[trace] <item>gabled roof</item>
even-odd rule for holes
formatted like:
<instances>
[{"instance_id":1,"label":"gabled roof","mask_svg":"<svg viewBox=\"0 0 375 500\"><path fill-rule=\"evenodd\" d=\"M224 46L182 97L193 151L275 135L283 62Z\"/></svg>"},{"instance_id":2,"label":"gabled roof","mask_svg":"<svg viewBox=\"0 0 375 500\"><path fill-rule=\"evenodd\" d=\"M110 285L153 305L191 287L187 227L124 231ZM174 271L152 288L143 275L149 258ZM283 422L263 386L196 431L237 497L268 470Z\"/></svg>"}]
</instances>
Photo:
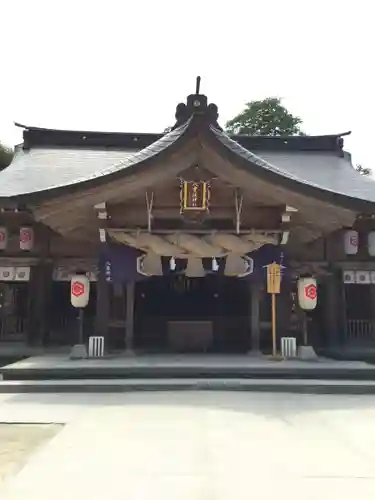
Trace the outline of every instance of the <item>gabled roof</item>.
<instances>
[{"instance_id":1,"label":"gabled roof","mask_svg":"<svg viewBox=\"0 0 375 500\"><path fill-rule=\"evenodd\" d=\"M207 103L206 96L195 94L188 97L187 104L179 104L176 113L177 122L172 131L163 135L157 134L122 134L91 132L61 131L30 127L25 128L23 148L18 150L11 165L0 173L0 198L28 203L41 202L71 193L92 189L140 173L156 164L160 164L185 147L189 140L194 139L198 148L210 148L230 163L244 170L254 177L308 197L357 211L373 211L375 200L374 181L360 175L352 168L349 155L343 153L343 134L323 136L279 137L229 137L217 124L217 106Z\"/></svg>"}]
</instances>

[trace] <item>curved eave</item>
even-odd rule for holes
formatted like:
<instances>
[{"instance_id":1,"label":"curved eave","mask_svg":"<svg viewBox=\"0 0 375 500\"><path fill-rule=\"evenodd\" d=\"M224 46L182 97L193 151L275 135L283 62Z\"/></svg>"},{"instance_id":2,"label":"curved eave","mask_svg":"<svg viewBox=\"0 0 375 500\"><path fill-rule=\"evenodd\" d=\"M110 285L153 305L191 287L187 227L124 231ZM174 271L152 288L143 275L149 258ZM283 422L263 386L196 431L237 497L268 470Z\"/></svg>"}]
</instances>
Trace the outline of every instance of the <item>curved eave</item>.
<instances>
[{"instance_id":1,"label":"curved eave","mask_svg":"<svg viewBox=\"0 0 375 500\"><path fill-rule=\"evenodd\" d=\"M43 127L35 126L31 126L25 125L14 121L14 127L21 128L25 131L31 131L44 132L54 134L68 134L85 135L89 134L98 135L111 135L120 136L133 135L149 137L155 137L160 138L163 134L158 133L146 132L126 132L112 131L90 130L84 130L76 129L78 130L66 129L59 129Z\"/></svg>"},{"instance_id":2,"label":"curved eave","mask_svg":"<svg viewBox=\"0 0 375 500\"><path fill-rule=\"evenodd\" d=\"M339 139L343 137L351 135L352 131L345 131L347 132L332 134L306 135L289 135L285 136L281 135L269 136L263 135L251 136L243 134L239 134L227 135L232 139L245 139L250 137L254 138L272 140L276 141L285 140L293 140L297 141L304 138L313 140L324 139Z\"/></svg>"},{"instance_id":3,"label":"curved eave","mask_svg":"<svg viewBox=\"0 0 375 500\"><path fill-rule=\"evenodd\" d=\"M195 136L199 136L201 143L205 143L231 164L239 167L251 175L258 177L272 185L278 185L290 191L356 212L373 212L375 205L375 195L367 196L356 196L326 188L323 181L320 185L305 179L301 176L296 176L246 149L226 134L208 123L203 115L195 114L183 125L168 133L149 146L131 155L119 163L96 173L88 177L78 179L68 184L63 184L31 192L21 192L0 199L4 202L24 204L34 204L76 193L80 191L87 191L147 170L158 164L168 160L172 154L182 150L187 141ZM363 192L375 192L374 186L368 184L371 180L356 177L356 182L359 186L359 194L362 185L366 188ZM340 176L350 176L349 170L354 174L349 164L347 170L340 168ZM349 178L348 189L352 188Z\"/></svg>"},{"instance_id":4,"label":"curved eave","mask_svg":"<svg viewBox=\"0 0 375 500\"><path fill-rule=\"evenodd\" d=\"M244 148L225 133L212 126L211 126L205 130L204 137L208 144L231 163L260 178L271 184L277 184L289 190L297 192L310 198L314 198L333 205L358 212L375 212L375 200L369 200L348 195L344 193L328 189L283 171L279 167L268 162ZM361 178L363 185L367 184L365 188L368 188L368 182L375 182L370 179ZM341 175L345 175L344 171Z\"/></svg>"},{"instance_id":5,"label":"curved eave","mask_svg":"<svg viewBox=\"0 0 375 500\"><path fill-rule=\"evenodd\" d=\"M188 122L173 131L166 134L161 138L147 147L133 154L118 164L97 173L88 178L78 179L76 182L33 192L29 192L7 197L0 197L0 201L17 202L21 204L34 203L46 201L83 190L88 190L132 175L150 167L157 161L159 162L180 150L183 146L194 134L194 127L190 125L193 120L192 118Z\"/></svg>"}]
</instances>

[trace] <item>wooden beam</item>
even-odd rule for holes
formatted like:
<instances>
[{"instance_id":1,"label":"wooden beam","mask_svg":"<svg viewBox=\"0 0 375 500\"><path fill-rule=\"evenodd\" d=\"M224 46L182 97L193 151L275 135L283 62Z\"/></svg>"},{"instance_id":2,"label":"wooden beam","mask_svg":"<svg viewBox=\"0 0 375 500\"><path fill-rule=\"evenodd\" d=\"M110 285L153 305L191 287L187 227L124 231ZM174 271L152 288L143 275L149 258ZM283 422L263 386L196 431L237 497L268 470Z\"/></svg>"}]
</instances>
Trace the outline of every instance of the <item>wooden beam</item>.
<instances>
[{"instance_id":1,"label":"wooden beam","mask_svg":"<svg viewBox=\"0 0 375 500\"><path fill-rule=\"evenodd\" d=\"M242 229L239 234L249 235L250 233L254 232L254 234L282 234L282 229L266 228L255 229L253 228L248 228L246 229ZM210 231L206 229L197 229L187 229L182 232L185 233L202 234L204 235L212 233L232 234L236 234L234 228L233 231L223 230L216 230ZM143 231L138 227L121 227L111 228L113 227L109 228L110 233L137 233L146 231L146 227ZM163 230L153 230L153 233L158 234L174 234L177 232L176 229L168 230L161 229Z\"/></svg>"},{"instance_id":2,"label":"wooden beam","mask_svg":"<svg viewBox=\"0 0 375 500\"><path fill-rule=\"evenodd\" d=\"M138 217L147 218L147 211L144 205L127 203L122 205L107 206L107 210L111 220L115 222L122 219L131 220ZM277 207L261 207L252 205L244 202L243 209L247 211L247 215L244 212L243 216L264 220L265 219L274 219L279 218L284 209ZM172 206L166 206L154 205L152 213L154 219L161 218L171 219L180 215L180 206L177 204ZM226 206L222 204L210 205L209 218L220 219L229 218L233 219L236 213L234 206Z\"/></svg>"}]
</instances>

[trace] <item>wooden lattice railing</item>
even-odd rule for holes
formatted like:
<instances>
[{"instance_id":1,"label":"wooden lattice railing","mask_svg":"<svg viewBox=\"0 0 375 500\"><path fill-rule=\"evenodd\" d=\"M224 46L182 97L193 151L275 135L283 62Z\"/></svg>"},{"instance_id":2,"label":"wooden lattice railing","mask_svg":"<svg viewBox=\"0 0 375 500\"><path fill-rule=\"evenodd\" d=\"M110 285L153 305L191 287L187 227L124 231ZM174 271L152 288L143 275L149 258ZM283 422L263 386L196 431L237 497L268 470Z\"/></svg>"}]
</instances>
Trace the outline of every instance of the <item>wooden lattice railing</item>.
<instances>
[{"instance_id":1,"label":"wooden lattice railing","mask_svg":"<svg viewBox=\"0 0 375 500\"><path fill-rule=\"evenodd\" d=\"M346 331L346 341L364 341L375 340L375 320L357 319L347 320Z\"/></svg>"},{"instance_id":2,"label":"wooden lattice railing","mask_svg":"<svg viewBox=\"0 0 375 500\"><path fill-rule=\"evenodd\" d=\"M26 335L28 326L27 318L23 318L14 315L4 316L6 317L1 318L0 325L0 339L7 340L17 339Z\"/></svg>"}]
</instances>

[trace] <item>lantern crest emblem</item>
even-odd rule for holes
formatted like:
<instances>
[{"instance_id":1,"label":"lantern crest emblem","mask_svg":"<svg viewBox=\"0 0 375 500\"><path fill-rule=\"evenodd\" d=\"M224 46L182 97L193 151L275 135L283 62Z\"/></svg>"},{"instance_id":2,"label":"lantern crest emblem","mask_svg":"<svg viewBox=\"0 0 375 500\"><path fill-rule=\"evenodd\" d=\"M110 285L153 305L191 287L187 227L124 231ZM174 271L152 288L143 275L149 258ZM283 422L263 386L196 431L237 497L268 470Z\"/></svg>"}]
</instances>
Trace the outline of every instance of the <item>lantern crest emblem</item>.
<instances>
[{"instance_id":1,"label":"lantern crest emblem","mask_svg":"<svg viewBox=\"0 0 375 500\"><path fill-rule=\"evenodd\" d=\"M313 310L317 306L318 292L318 288L317 283L315 278L311 277L303 277L299 279L297 284L298 294L298 300L300 308L304 310Z\"/></svg>"},{"instance_id":2,"label":"lantern crest emblem","mask_svg":"<svg viewBox=\"0 0 375 500\"><path fill-rule=\"evenodd\" d=\"M84 294L85 290L84 284L82 282L76 281L72 283L71 292L72 290L72 295L76 296L74 297L79 297Z\"/></svg>"},{"instance_id":3,"label":"lantern crest emblem","mask_svg":"<svg viewBox=\"0 0 375 500\"><path fill-rule=\"evenodd\" d=\"M305 287L305 293L306 297L312 300L315 300L317 297L317 289L315 284L310 284Z\"/></svg>"},{"instance_id":4,"label":"lantern crest emblem","mask_svg":"<svg viewBox=\"0 0 375 500\"><path fill-rule=\"evenodd\" d=\"M76 275L71 278L71 288L70 286L71 302L72 306L78 308L83 308L87 306L89 301L90 291L90 281L86 275Z\"/></svg>"}]
</instances>

